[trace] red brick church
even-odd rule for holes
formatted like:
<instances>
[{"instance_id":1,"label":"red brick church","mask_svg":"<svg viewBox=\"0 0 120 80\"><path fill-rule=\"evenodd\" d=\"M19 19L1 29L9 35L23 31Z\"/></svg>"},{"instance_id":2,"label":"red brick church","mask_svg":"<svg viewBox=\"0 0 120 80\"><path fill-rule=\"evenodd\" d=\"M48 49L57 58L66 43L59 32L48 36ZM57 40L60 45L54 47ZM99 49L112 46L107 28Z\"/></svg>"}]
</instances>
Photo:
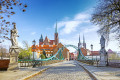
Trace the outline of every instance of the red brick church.
<instances>
[{"instance_id":1,"label":"red brick church","mask_svg":"<svg viewBox=\"0 0 120 80\"><path fill-rule=\"evenodd\" d=\"M46 36L44 41L42 34L41 35L40 39L39 40L39 45L58 45L59 41L59 39L57 29L57 22L56 25L54 37L54 40L51 40Z\"/></svg>"}]
</instances>

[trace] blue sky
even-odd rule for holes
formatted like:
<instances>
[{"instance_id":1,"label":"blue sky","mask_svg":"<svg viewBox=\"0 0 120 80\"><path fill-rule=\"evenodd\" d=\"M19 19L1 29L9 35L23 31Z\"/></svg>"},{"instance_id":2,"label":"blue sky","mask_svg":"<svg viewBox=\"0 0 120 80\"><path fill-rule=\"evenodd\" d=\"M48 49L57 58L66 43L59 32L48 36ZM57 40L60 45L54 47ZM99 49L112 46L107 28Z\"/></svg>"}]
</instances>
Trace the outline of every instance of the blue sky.
<instances>
[{"instance_id":1,"label":"blue sky","mask_svg":"<svg viewBox=\"0 0 120 80\"><path fill-rule=\"evenodd\" d=\"M18 38L19 44L21 47L22 45L22 41L28 41L29 44L32 45L32 41L35 39L37 41L37 45L41 34L43 34L44 39L46 35L47 35L49 39L54 39L54 36L56 20L57 19L58 24L58 28L59 38L60 42L64 44L72 44L77 46L78 45L78 41L79 35L80 33L81 39L81 43L82 41L83 34L85 35L85 39L87 44L87 48L90 49L90 45L93 44L94 46L94 50L100 50L100 46L99 41L100 37L97 33L98 28L100 28L90 22L91 15L93 12L93 8L97 5L97 1L99 0L24 0L24 4L25 2L28 6L27 10L25 13L21 12L17 7L16 10L16 14L13 16L12 16L10 20L16 22L17 28L19 33L18 33L20 37ZM118 46L114 47L112 46L118 44L115 42L110 42L110 44L107 48L107 49L111 48L113 50L118 50ZM74 49L72 48L68 48L72 51L74 51ZM7 40L6 43L2 43L5 44L9 43Z\"/></svg>"}]
</instances>

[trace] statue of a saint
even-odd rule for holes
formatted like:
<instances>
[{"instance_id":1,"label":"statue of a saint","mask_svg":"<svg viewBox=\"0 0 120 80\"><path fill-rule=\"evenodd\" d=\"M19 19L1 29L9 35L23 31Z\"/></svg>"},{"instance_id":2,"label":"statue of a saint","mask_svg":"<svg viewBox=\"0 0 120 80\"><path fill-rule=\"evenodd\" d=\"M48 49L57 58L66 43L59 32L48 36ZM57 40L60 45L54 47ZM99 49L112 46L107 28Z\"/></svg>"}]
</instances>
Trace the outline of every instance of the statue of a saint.
<instances>
[{"instance_id":1,"label":"statue of a saint","mask_svg":"<svg viewBox=\"0 0 120 80\"><path fill-rule=\"evenodd\" d=\"M99 66L106 66L107 62L106 64L107 60L107 53L105 49L105 39L103 35L102 34L100 41L101 46L100 53L100 57Z\"/></svg>"},{"instance_id":2,"label":"statue of a saint","mask_svg":"<svg viewBox=\"0 0 120 80\"><path fill-rule=\"evenodd\" d=\"M14 46L18 46L17 37L20 37L16 34L18 33L16 28L16 24L14 24L14 27L11 31L11 39L10 39L13 47Z\"/></svg>"},{"instance_id":3,"label":"statue of a saint","mask_svg":"<svg viewBox=\"0 0 120 80\"><path fill-rule=\"evenodd\" d=\"M105 48L105 39L102 34L100 41L101 47L101 48Z\"/></svg>"}]
</instances>

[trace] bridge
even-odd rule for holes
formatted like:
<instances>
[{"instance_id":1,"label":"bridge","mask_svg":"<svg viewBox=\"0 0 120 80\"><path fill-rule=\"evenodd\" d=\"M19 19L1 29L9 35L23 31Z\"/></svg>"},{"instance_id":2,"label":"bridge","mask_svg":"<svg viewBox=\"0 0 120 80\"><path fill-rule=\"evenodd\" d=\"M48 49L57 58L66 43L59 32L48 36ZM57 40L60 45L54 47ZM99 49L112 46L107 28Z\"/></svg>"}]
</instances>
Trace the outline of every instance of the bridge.
<instances>
[{"instance_id":1,"label":"bridge","mask_svg":"<svg viewBox=\"0 0 120 80\"><path fill-rule=\"evenodd\" d=\"M44 59L39 59L31 61L24 61L27 62L22 64L27 65L28 65L27 67L23 66L25 67L19 67L19 70L15 72L11 71L5 72L0 73L1 77L1 80L120 80L119 74L120 76L120 70L119 68L103 67L96 67L92 65L84 64L84 63L80 61L84 60L82 61L88 61L92 62L93 61L89 59L84 56L81 50L77 46L73 45L64 45L63 47L59 48L59 50L52 56L48 58ZM62 52L63 52L63 50L67 47L72 47L78 51L79 53L77 59L78 61L73 60L67 61L64 60L65 58ZM30 64L34 61L43 62L41 66L37 66L33 68ZM49 64L44 65L44 61L45 62L51 63ZM51 62L52 61L54 62ZM56 61L58 62L55 62ZM29 66L30 65L30 68ZM106 74L103 74L104 73ZM9 75L6 75L7 74ZM117 75L119 76L116 76Z\"/></svg>"},{"instance_id":2,"label":"bridge","mask_svg":"<svg viewBox=\"0 0 120 80\"><path fill-rule=\"evenodd\" d=\"M63 56L62 52L65 48L66 47L71 47L75 49L76 49L76 52L77 50L79 54L78 55L77 60L91 60L87 58L83 55L83 54L80 48L79 50L78 47L74 45L64 45L63 47L59 48L59 51L58 49L57 53L50 57L45 59L35 59L38 61L42 61L55 60L64 60L64 56ZM67 54L67 53L66 52L66 54Z\"/></svg>"}]
</instances>

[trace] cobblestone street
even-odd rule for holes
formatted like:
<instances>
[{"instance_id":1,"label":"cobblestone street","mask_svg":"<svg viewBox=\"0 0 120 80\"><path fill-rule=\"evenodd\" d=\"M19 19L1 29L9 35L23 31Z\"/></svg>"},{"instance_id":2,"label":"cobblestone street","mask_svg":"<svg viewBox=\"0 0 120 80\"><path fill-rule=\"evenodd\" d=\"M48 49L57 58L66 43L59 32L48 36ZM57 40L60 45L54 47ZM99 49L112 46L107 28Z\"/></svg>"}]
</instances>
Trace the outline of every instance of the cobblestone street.
<instances>
[{"instance_id":1,"label":"cobblestone street","mask_svg":"<svg viewBox=\"0 0 120 80\"><path fill-rule=\"evenodd\" d=\"M85 69L81 69L83 68L79 66L76 61L66 61L64 62L63 62L59 64L58 65L51 68L47 70L41 74L39 74L36 76L35 76L29 80L91 80L91 79L88 74L83 70Z\"/></svg>"}]
</instances>

